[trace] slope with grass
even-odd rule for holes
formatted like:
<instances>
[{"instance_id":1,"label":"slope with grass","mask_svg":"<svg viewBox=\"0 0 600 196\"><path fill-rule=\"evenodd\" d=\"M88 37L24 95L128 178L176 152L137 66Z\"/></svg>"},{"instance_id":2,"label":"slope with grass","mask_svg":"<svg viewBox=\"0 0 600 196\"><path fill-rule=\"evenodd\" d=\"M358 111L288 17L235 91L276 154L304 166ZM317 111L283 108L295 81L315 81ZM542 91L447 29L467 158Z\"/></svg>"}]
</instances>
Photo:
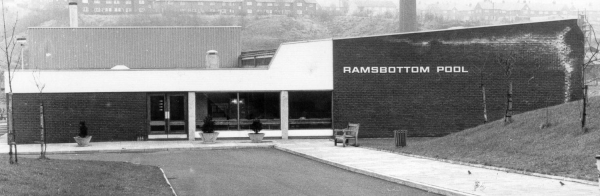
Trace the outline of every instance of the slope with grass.
<instances>
[{"instance_id":1,"label":"slope with grass","mask_svg":"<svg viewBox=\"0 0 600 196\"><path fill-rule=\"evenodd\" d=\"M595 164L595 156L600 153L600 97L592 97L588 106L587 116L588 130L584 131L580 128L581 106L581 100L525 113L513 116L514 122L506 125L500 120L469 129L443 137L411 143L406 148L395 148L388 144L383 144L384 140L363 142L363 146L378 148L425 156L513 169L530 172L546 174L596 181L598 176ZM549 122L549 127L545 128L540 127Z\"/></svg>"},{"instance_id":2,"label":"slope with grass","mask_svg":"<svg viewBox=\"0 0 600 196\"><path fill-rule=\"evenodd\" d=\"M0 156L0 195L141 195L172 195L171 190L165 180L162 173L159 168L152 166L135 165L130 163L118 162L87 161L73 160L45 160L25 158L19 158L19 164L8 165L8 156Z\"/></svg>"}]
</instances>

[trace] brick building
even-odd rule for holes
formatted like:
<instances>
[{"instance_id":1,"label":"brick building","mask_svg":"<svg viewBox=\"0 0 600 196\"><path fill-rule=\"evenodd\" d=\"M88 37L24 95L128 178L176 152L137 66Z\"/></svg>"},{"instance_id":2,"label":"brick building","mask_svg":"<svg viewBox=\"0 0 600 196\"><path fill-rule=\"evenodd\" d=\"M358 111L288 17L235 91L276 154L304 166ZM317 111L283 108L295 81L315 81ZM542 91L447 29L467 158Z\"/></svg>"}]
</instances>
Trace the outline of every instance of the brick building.
<instances>
[{"instance_id":1,"label":"brick building","mask_svg":"<svg viewBox=\"0 0 600 196\"><path fill-rule=\"evenodd\" d=\"M284 43L276 50L240 52L240 27L155 27L91 28L30 28L28 35L30 65L39 69L16 70L13 81L14 104L14 123L18 143L31 143L39 138L39 103L43 100L45 107L47 138L49 142L71 142L77 131L78 121L86 121L94 141L136 140L139 135L148 138L183 138L191 140L200 137L198 133L203 118L209 114L215 119L219 137L247 137L251 120L258 117L264 124L266 137L282 138L295 137L330 137L334 128L344 128L349 122L360 123L360 137L391 137L393 130L406 129L411 136L440 136L476 126L483 123L482 86L485 86L488 117L490 121L503 118L508 83L513 83L513 109L517 113L582 99L580 66L583 60L583 35L575 20L554 21L461 29ZM36 81L45 85L42 94L36 86Z\"/></svg>"},{"instance_id":2,"label":"brick building","mask_svg":"<svg viewBox=\"0 0 600 196\"><path fill-rule=\"evenodd\" d=\"M390 0L355 0L353 1L349 1L348 6L348 15L354 15L358 14L359 15L370 16L374 16L386 14L390 14L395 15L398 11L397 6Z\"/></svg>"},{"instance_id":3,"label":"brick building","mask_svg":"<svg viewBox=\"0 0 600 196\"><path fill-rule=\"evenodd\" d=\"M240 15L252 15L256 14L269 15L311 15L315 13L317 7L315 0L77 0L81 14L120 14L143 13L162 13L169 12L186 13L209 14Z\"/></svg>"}]
</instances>

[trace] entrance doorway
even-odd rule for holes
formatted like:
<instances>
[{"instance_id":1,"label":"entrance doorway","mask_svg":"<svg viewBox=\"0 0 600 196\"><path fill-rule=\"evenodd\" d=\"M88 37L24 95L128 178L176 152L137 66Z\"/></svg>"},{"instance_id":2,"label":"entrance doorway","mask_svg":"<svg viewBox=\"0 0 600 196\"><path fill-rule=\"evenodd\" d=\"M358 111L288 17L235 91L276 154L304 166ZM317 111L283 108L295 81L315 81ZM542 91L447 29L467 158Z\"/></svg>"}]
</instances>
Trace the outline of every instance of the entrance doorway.
<instances>
[{"instance_id":1,"label":"entrance doorway","mask_svg":"<svg viewBox=\"0 0 600 196\"><path fill-rule=\"evenodd\" d=\"M153 135L167 135L167 136L176 134L181 136L182 134L187 136L186 132L187 128L186 121L186 108L187 98L185 94L170 94L164 93L162 94L149 94L148 97L149 118L150 134Z\"/></svg>"}]
</instances>

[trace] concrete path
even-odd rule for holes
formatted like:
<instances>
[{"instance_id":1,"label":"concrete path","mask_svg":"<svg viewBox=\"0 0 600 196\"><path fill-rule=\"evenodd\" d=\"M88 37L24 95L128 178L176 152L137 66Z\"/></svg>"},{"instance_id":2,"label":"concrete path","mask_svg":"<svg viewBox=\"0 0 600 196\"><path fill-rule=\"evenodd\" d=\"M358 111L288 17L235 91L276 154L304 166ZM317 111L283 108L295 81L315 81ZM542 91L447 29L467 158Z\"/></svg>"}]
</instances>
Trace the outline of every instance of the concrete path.
<instances>
[{"instance_id":1,"label":"concrete path","mask_svg":"<svg viewBox=\"0 0 600 196\"><path fill-rule=\"evenodd\" d=\"M48 154L59 153L129 152L146 152L214 149L256 148L274 148L308 158L323 162L356 172L445 195L534 195L553 196L600 195L598 186L565 181L563 186L559 180L505 172L418 158L362 148L333 146L333 142L325 139L313 140L306 140L277 140L256 144L243 140L222 140L215 144L204 144L199 141L156 141L134 142L93 142L87 147L76 147L76 143L60 144L49 144L47 148ZM34 144L18 146L19 154L39 154L41 146ZM8 147L5 143L0 145L0 154L8 154ZM7 139L0 137L0 141Z\"/></svg>"}]
</instances>

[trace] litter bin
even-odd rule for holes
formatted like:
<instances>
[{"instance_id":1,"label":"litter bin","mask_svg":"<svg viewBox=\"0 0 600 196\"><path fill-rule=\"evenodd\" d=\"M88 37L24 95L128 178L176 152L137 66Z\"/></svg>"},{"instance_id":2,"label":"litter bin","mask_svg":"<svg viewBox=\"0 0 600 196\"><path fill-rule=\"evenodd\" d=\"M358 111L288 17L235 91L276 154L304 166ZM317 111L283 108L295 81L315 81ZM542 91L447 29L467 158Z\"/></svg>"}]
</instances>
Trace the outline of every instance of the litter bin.
<instances>
[{"instance_id":1,"label":"litter bin","mask_svg":"<svg viewBox=\"0 0 600 196\"><path fill-rule=\"evenodd\" d=\"M395 143L396 147L404 147L406 146L407 130L395 130L394 133Z\"/></svg>"}]
</instances>

